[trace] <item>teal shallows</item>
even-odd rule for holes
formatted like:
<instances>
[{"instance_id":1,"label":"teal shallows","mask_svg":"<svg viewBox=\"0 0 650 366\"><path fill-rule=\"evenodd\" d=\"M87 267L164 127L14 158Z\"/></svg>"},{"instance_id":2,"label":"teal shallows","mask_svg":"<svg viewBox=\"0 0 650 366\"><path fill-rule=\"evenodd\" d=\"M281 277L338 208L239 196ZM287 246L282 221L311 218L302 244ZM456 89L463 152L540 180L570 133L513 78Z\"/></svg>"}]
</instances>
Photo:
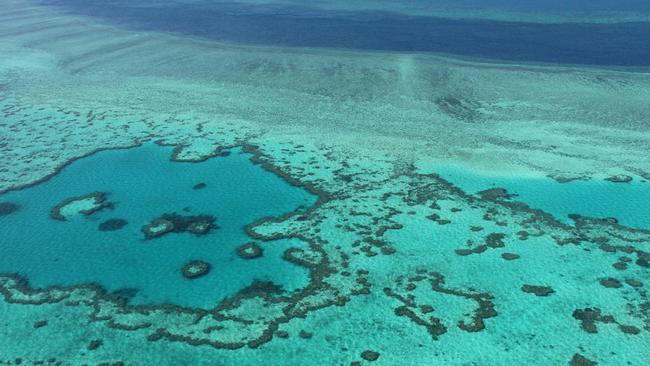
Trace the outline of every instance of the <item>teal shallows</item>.
<instances>
[{"instance_id":1,"label":"teal shallows","mask_svg":"<svg viewBox=\"0 0 650 366\"><path fill-rule=\"evenodd\" d=\"M17 202L22 209L12 214L0 217L0 272L16 272L27 277L35 287L97 283L109 290L138 289L131 303L144 304L169 303L186 306L211 307L222 298L233 294L256 279L272 281L291 291L306 285L308 278L305 270L281 259L282 254L287 247L305 245L298 240L279 240L260 244L264 250L264 257L248 260L238 258L235 248L252 240L244 231L244 226L266 216L278 216L315 203L316 197L305 190L291 185L278 176L250 162L250 156L235 149L230 156L213 158L201 163L170 162L171 149L150 144L134 149L106 151L78 160L47 181L29 188L0 195L2 202ZM190 215L208 214L216 217L219 228L204 236L198 237L188 233L171 233L153 240L145 240L140 228L152 219L169 212ZM115 204L114 209L105 209L88 217L78 216L61 223L49 217L50 209L66 198L86 194L95 191L108 192L107 199ZM193 280L184 279L181 274L182 265L192 259L205 260L213 266L209 275ZM128 225L117 231L98 231L98 224L113 217L128 220ZM206 188L194 190L193 185L205 182Z\"/></svg>"},{"instance_id":2,"label":"teal shallows","mask_svg":"<svg viewBox=\"0 0 650 366\"><path fill-rule=\"evenodd\" d=\"M629 183L615 183L596 178L588 180L576 180L564 183L559 183L551 178L539 177L505 176L489 176L456 166L446 165L430 169L468 193L472 194L491 188L504 188L511 194L516 194L513 200L523 202L532 207L546 211L565 223L574 223L567 215L574 214L599 218L614 217L623 225L641 228L650 228L650 210L647 204L650 200L650 183L642 181L638 177Z\"/></svg>"}]
</instances>

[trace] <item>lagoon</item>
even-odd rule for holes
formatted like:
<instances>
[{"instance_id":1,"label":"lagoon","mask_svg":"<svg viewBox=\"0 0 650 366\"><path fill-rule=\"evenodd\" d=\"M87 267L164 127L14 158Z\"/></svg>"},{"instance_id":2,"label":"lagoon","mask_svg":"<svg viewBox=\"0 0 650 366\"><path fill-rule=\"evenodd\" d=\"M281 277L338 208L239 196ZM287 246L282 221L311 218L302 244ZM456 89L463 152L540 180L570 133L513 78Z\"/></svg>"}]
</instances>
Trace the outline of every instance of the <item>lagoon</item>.
<instances>
[{"instance_id":1,"label":"lagoon","mask_svg":"<svg viewBox=\"0 0 650 366\"><path fill-rule=\"evenodd\" d=\"M647 204L650 200L650 184L640 177L636 177L630 182L625 183L608 181L601 177L596 177L586 180L578 179L561 183L549 177L539 176L528 176L496 174L488 174L478 171L453 165L442 165L430 169L469 194L475 194L481 191L496 188L506 189L509 194L515 195L512 200L522 202L533 208L542 210L553 215L557 219L568 224L574 223L568 216L574 214L597 218L616 218L619 223L627 226L646 229L650 228L650 210Z\"/></svg>"},{"instance_id":2,"label":"lagoon","mask_svg":"<svg viewBox=\"0 0 650 366\"><path fill-rule=\"evenodd\" d=\"M245 233L244 226L264 217L281 215L313 205L317 198L307 191L289 184L280 177L250 162L251 155L234 148L229 156L216 157L200 163L170 161L172 148L148 144L138 148L104 151L76 161L45 182L21 190L0 194L0 202L11 202L20 206L17 211L0 217L0 247L3 254L0 272L17 273L28 278L33 287L97 283L111 293L126 294L132 304L171 304L196 307L212 307L220 300L235 293L255 280L271 281L289 291L300 288L307 283L306 270L281 259L285 249L304 245L298 240L278 240L266 243L256 242L264 251L263 256L255 259L239 258L237 248L254 240ZM199 236L186 232L170 234L147 240L140 228L165 213L176 213L184 216L211 215L215 217L218 228ZM64 221L54 219L49 215L52 208L68 198L87 194L91 192L105 192L107 202L113 205L88 215L73 215ZM202 260L211 264L211 272L192 281L181 276L181 267L190 260ZM99 230L102 224L116 219L125 220L127 224L113 230Z\"/></svg>"}]
</instances>

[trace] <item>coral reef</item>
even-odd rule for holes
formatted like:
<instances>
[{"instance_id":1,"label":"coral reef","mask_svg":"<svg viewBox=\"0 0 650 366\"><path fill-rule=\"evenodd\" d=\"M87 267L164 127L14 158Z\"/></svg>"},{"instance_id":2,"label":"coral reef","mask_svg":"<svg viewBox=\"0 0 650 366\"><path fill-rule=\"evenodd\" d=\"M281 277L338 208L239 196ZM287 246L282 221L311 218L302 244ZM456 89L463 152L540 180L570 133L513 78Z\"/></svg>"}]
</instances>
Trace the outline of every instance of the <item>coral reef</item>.
<instances>
[{"instance_id":1,"label":"coral reef","mask_svg":"<svg viewBox=\"0 0 650 366\"><path fill-rule=\"evenodd\" d=\"M533 294L540 297L545 297L550 295L555 292L554 291L550 286L544 286L534 285L524 284L521 289L524 292Z\"/></svg>"},{"instance_id":2,"label":"coral reef","mask_svg":"<svg viewBox=\"0 0 650 366\"><path fill-rule=\"evenodd\" d=\"M367 361L371 361L369 362L376 361L378 358L379 360L380 353L375 351L370 350L366 350L361 353L361 358L362 358Z\"/></svg>"},{"instance_id":3,"label":"coral reef","mask_svg":"<svg viewBox=\"0 0 650 366\"><path fill-rule=\"evenodd\" d=\"M19 210L19 205L11 202L0 202L0 216L3 216L11 214Z\"/></svg>"},{"instance_id":4,"label":"coral reef","mask_svg":"<svg viewBox=\"0 0 650 366\"><path fill-rule=\"evenodd\" d=\"M140 229L145 235L146 239L152 239L157 238L169 233L173 232L177 233L188 232L197 236L207 235L212 230L218 228L215 217L210 215L191 215L185 216L174 213L166 213L148 223Z\"/></svg>"},{"instance_id":5,"label":"coral reef","mask_svg":"<svg viewBox=\"0 0 650 366\"><path fill-rule=\"evenodd\" d=\"M614 175L616 176L611 176L605 179L606 180L615 183L628 183L632 182L633 178L631 176L625 175Z\"/></svg>"},{"instance_id":6,"label":"coral reef","mask_svg":"<svg viewBox=\"0 0 650 366\"><path fill-rule=\"evenodd\" d=\"M203 189L207 187L207 184L202 182L196 184L191 188L194 190L199 190Z\"/></svg>"},{"instance_id":7,"label":"coral reef","mask_svg":"<svg viewBox=\"0 0 650 366\"><path fill-rule=\"evenodd\" d=\"M143 226L142 226L141 230L144 234L147 239L153 239L164 235L170 232L174 231L175 227L172 221L166 219L158 218Z\"/></svg>"},{"instance_id":8,"label":"coral reef","mask_svg":"<svg viewBox=\"0 0 650 366\"><path fill-rule=\"evenodd\" d=\"M184 265L181 270L183 276L188 279L195 279L206 275L211 271L211 266L209 263L199 260L192 260Z\"/></svg>"},{"instance_id":9,"label":"coral reef","mask_svg":"<svg viewBox=\"0 0 650 366\"><path fill-rule=\"evenodd\" d=\"M485 327L485 319L496 317L497 313L494 309L493 298L490 294L447 288L445 284L445 277L439 273L420 269L412 276L401 276L397 278L394 288L384 288L384 293L402 304L395 309L395 315L406 317L416 324L425 327L435 341L448 330L444 320L429 314L436 308L427 301L433 301L440 296L451 296L475 303L475 307L471 311L471 316L467 319L461 319L456 322L457 327L466 332L475 332L482 331Z\"/></svg>"},{"instance_id":10,"label":"coral reef","mask_svg":"<svg viewBox=\"0 0 650 366\"><path fill-rule=\"evenodd\" d=\"M50 210L50 217L56 220L65 221L70 217L76 215L82 215L89 216L96 212L104 209L113 207L113 203L107 201L107 193L103 192L93 192L83 195L66 198Z\"/></svg>"},{"instance_id":11,"label":"coral reef","mask_svg":"<svg viewBox=\"0 0 650 366\"><path fill-rule=\"evenodd\" d=\"M263 255L263 251L261 247L255 243L251 242L238 247L237 252L238 256L244 259L252 259L260 257Z\"/></svg>"},{"instance_id":12,"label":"coral reef","mask_svg":"<svg viewBox=\"0 0 650 366\"><path fill-rule=\"evenodd\" d=\"M104 221L98 225L98 230L103 231L114 231L122 229L122 228L128 224L128 221L124 219L114 218L113 219L109 219Z\"/></svg>"}]
</instances>

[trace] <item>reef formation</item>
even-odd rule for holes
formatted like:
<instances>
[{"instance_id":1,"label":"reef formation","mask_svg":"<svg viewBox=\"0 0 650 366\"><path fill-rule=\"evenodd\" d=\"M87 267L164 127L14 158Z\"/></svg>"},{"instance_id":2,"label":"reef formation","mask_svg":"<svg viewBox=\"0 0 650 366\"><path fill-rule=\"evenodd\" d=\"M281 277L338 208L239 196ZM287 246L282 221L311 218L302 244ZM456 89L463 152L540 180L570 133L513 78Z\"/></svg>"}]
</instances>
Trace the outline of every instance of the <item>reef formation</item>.
<instances>
[{"instance_id":1,"label":"reef formation","mask_svg":"<svg viewBox=\"0 0 650 366\"><path fill-rule=\"evenodd\" d=\"M50 216L54 220L64 221L76 215L80 215L89 216L96 212L104 209L113 207L113 203L107 201L107 193L103 192L94 192L86 194L67 198L51 209Z\"/></svg>"},{"instance_id":2,"label":"reef formation","mask_svg":"<svg viewBox=\"0 0 650 366\"><path fill-rule=\"evenodd\" d=\"M261 247L255 243L251 242L243 245L237 248L237 253L241 258L246 259L252 259L257 258L263 255L263 251Z\"/></svg>"},{"instance_id":3,"label":"reef formation","mask_svg":"<svg viewBox=\"0 0 650 366\"><path fill-rule=\"evenodd\" d=\"M530 208L522 203L491 196L481 197L467 195L436 175L418 173L409 167L397 175L386 176L365 187L362 196L349 197L330 188L355 183L346 177L357 168L347 163L340 165L334 160L329 164L340 167L328 192L317 187L326 182L302 183L280 169L277 162L253 147L244 145L258 163L317 194L321 200L307 211L291 213L279 218L265 218L246 227L248 235L261 242L293 237L308 243L307 247L286 249L282 257L291 265L297 265L309 270L309 285L290 294L271 282L256 282L225 299L212 309L193 309L169 305L132 306L93 285L33 289L24 277L4 276L0 291L8 303L43 305L63 302L69 306L89 306L94 310L89 318L121 331L145 331L147 340L154 342L164 340L229 349L247 347L256 348L284 334L280 329L285 324L331 306L346 306L356 297L373 296L373 288L382 282L372 274L382 270L371 265L374 258L391 257L403 261L415 254L422 261L422 250L446 250L445 258L460 265L469 258L487 256L493 251L514 263L535 258L535 252L522 246L525 242L534 241L548 249L547 253L565 248L586 248L615 264L625 258L626 269L611 267L613 271L630 271L631 275L647 267L648 254L641 246L650 239L650 232L623 227L612 221L574 216L576 226L567 226L544 212ZM515 296L475 277L470 286L447 279L456 273L448 270L446 274L423 268L419 268L409 274L402 274L383 288L383 294L392 305L393 315L424 329L434 342L441 340L454 328L469 333L479 333L492 326L506 309L504 299ZM625 277L632 292L626 294L629 312L624 322L591 308L568 311L580 322L575 326L592 333L598 324L618 326L623 334L636 335L650 331L650 318L646 308L648 301L641 278ZM399 233L423 228L444 237L446 229L456 233L462 228L471 252L469 256L452 246L406 246ZM170 232L194 231L193 225L211 226L214 218L206 215L186 216L165 213L150 224L154 237ZM541 296L567 296L556 288L562 284L556 280L544 285L518 284L522 291ZM181 272L188 278L196 278L206 274L210 267L206 262L188 262ZM595 283L604 282L604 288L616 290L623 282L610 278L593 278ZM239 248L246 256L259 254L257 245L250 243ZM342 235L349 236L347 243L334 239ZM507 251L516 246L520 248L517 255ZM396 190L386 190L388 180ZM475 289L476 284L482 284L483 289ZM412 220L419 216L425 221Z\"/></svg>"},{"instance_id":4,"label":"reef formation","mask_svg":"<svg viewBox=\"0 0 650 366\"><path fill-rule=\"evenodd\" d=\"M218 228L216 224L216 218L210 215L205 215L185 216L174 213L166 213L146 224L141 229L147 239L152 239L160 237L171 232L178 233L187 232L197 236L207 235L211 230Z\"/></svg>"},{"instance_id":5,"label":"reef formation","mask_svg":"<svg viewBox=\"0 0 650 366\"><path fill-rule=\"evenodd\" d=\"M206 275L210 272L211 266L209 263L199 260L192 260L184 265L181 270L183 276L188 279L195 279Z\"/></svg>"}]
</instances>

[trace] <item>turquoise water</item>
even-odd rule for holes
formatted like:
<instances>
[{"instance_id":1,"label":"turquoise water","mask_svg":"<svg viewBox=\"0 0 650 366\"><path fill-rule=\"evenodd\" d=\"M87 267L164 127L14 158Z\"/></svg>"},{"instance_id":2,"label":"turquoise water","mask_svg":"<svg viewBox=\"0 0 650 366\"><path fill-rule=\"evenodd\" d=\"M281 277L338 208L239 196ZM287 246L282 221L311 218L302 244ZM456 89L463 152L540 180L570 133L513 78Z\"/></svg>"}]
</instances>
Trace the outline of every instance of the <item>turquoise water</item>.
<instances>
[{"instance_id":1,"label":"turquoise water","mask_svg":"<svg viewBox=\"0 0 650 366\"><path fill-rule=\"evenodd\" d=\"M534 208L540 209L553 215L558 219L569 224L574 222L567 216L574 214L598 218L616 218L622 225L641 228L650 228L650 211L647 204L650 200L650 183L638 178L629 183L615 183L602 179L576 180L560 183L550 178L539 177L495 176L484 175L472 170L453 166L440 166L432 170L468 193L472 194L492 188L504 188L511 194L517 195L511 199L523 202Z\"/></svg>"},{"instance_id":2,"label":"turquoise water","mask_svg":"<svg viewBox=\"0 0 650 366\"><path fill-rule=\"evenodd\" d=\"M171 149L150 144L139 148L101 152L74 162L48 181L29 188L0 195L0 200L17 203L21 208L13 214L0 217L0 248L3 254L0 272L16 272L27 277L34 287L98 283L109 291L138 289L131 302L137 304L154 304L167 303L198 307L212 307L219 300L238 291L256 279L275 282L289 291L305 286L307 279L304 269L280 259L285 248L304 245L299 240L281 240L259 244L264 250L264 257L250 260L239 258L235 248L253 240L244 233L243 227L263 217L280 215L315 203L315 197L306 191L289 184L279 177L250 162L250 155L234 150L230 156L213 158L201 163L170 162ZM203 236L195 236L189 233L171 233L152 240L145 240L140 227L162 214L172 212L187 215L209 214L216 217L219 228ZM89 193L95 191L108 192L107 200L114 203L114 209L105 209L88 216L78 216L63 222L50 218L49 211L64 199ZM186 262L195 259L206 261L213 266L209 275L192 280L183 279L180 270ZM105 219L123 218L129 222L122 230L100 231L97 226ZM196 190L191 188L202 181L206 188Z\"/></svg>"},{"instance_id":3,"label":"turquoise water","mask_svg":"<svg viewBox=\"0 0 650 366\"><path fill-rule=\"evenodd\" d=\"M617 218L622 225L649 228L650 176L650 74L616 66L650 66L650 6L641 0L548 0L356 0L238 0L231 2L212 0L3 0L0 5L0 192L0 233L0 365L415 365L491 366L496 365L647 365L650 358L650 231L615 225L609 220L585 220L574 226L569 214ZM171 213L213 219L218 227L201 236L196 226L146 240L142 227ZM171 161L173 149L154 144L122 149L154 137L174 147L180 160L201 160L217 146L256 146L260 166L244 148L197 163ZM477 192L496 187L506 188L517 200L556 216L568 226L519 205L505 205ZM52 215L52 208L73 197L87 196L103 192L109 206L93 213L88 201L77 199ZM86 287L47 287L94 284L129 300L127 306ZM631 183L610 183L603 179L610 173L635 172ZM184 267L188 263L208 263L212 270L201 276ZM240 258L242 245L262 249L264 255ZM546 176L587 178L562 184ZM27 287L14 273L31 281Z\"/></svg>"}]
</instances>

